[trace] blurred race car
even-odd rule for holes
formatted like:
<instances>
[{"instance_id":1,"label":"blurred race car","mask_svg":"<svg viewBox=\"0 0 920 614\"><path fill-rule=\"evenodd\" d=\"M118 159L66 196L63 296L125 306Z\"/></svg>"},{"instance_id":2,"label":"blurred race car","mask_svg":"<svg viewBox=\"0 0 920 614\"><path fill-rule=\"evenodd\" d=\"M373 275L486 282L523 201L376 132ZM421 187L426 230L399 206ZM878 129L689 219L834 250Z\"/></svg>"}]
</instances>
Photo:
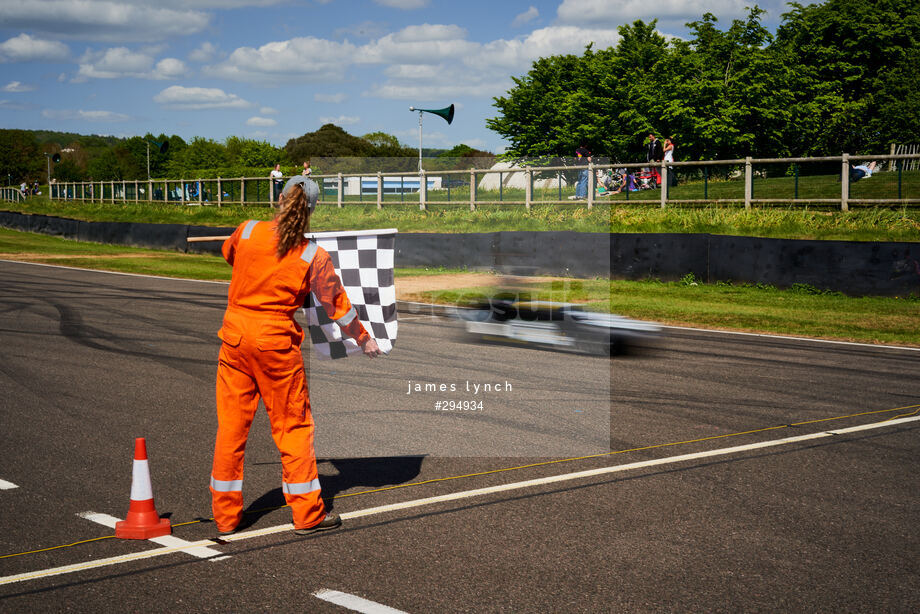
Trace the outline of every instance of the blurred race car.
<instances>
[{"instance_id":1,"label":"blurred race car","mask_svg":"<svg viewBox=\"0 0 920 614\"><path fill-rule=\"evenodd\" d=\"M633 320L621 316L587 311L576 304L501 297L483 300L464 309L457 309L458 317L464 322L466 333L479 340L517 343L599 355L611 355L623 353L638 342L652 340L660 335L661 327L655 324Z\"/></svg>"}]
</instances>

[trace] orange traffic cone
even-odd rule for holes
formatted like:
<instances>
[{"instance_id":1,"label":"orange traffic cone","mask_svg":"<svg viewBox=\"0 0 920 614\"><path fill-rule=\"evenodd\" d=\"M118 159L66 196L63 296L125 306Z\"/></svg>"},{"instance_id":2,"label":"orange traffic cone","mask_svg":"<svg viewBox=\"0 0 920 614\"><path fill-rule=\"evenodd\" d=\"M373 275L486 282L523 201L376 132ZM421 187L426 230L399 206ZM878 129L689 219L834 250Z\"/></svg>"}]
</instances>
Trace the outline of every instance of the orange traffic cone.
<instances>
[{"instance_id":1,"label":"orange traffic cone","mask_svg":"<svg viewBox=\"0 0 920 614\"><path fill-rule=\"evenodd\" d=\"M146 539L171 534L171 528L169 518L160 518L155 508L149 471L145 438L136 438L135 445L130 505L126 520L116 522L116 537L124 539Z\"/></svg>"}]
</instances>

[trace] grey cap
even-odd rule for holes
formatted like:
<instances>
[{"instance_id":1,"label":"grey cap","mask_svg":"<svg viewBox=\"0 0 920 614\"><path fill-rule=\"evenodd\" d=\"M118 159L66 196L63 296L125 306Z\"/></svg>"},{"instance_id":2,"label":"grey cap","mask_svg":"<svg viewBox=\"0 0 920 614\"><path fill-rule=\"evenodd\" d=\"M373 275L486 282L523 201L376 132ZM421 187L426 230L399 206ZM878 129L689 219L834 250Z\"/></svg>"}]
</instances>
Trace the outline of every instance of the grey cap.
<instances>
[{"instance_id":1,"label":"grey cap","mask_svg":"<svg viewBox=\"0 0 920 614\"><path fill-rule=\"evenodd\" d=\"M319 189L316 182L303 175L295 175L288 180L284 186L283 193L287 193L294 185L300 184L306 197L311 212L316 206L319 194Z\"/></svg>"}]
</instances>

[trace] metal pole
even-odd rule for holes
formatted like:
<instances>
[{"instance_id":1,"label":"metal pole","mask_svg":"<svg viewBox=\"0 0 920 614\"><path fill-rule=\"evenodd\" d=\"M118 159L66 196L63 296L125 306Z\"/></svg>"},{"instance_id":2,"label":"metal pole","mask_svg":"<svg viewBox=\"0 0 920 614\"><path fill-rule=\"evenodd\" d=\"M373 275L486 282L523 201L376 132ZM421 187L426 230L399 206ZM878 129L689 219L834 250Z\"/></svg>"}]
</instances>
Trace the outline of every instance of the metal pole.
<instances>
[{"instance_id":1,"label":"metal pole","mask_svg":"<svg viewBox=\"0 0 920 614\"><path fill-rule=\"evenodd\" d=\"M377 209L383 209L383 179L381 171L377 171Z\"/></svg>"},{"instance_id":2,"label":"metal pole","mask_svg":"<svg viewBox=\"0 0 920 614\"><path fill-rule=\"evenodd\" d=\"M419 172L421 173L423 172L422 161L422 111L419 111Z\"/></svg>"}]
</instances>

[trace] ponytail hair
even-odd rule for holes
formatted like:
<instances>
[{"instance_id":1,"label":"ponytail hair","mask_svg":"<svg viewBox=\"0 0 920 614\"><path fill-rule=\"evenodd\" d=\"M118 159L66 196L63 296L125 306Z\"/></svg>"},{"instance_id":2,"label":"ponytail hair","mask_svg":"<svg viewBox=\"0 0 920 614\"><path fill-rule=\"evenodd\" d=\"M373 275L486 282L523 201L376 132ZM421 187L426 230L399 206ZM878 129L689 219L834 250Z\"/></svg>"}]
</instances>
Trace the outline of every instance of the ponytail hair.
<instances>
[{"instance_id":1,"label":"ponytail hair","mask_svg":"<svg viewBox=\"0 0 920 614\"><path fill-rule=\"evenodd\" d=\"M312 212L301 184L294 184L283 192L280 199L281 211L276 218L278 242L277 249L277 255L279 259L283 257L292 249L298 246L305 240L304 236L310 229L309 219Z\"/></svg>"}]
</instances>

